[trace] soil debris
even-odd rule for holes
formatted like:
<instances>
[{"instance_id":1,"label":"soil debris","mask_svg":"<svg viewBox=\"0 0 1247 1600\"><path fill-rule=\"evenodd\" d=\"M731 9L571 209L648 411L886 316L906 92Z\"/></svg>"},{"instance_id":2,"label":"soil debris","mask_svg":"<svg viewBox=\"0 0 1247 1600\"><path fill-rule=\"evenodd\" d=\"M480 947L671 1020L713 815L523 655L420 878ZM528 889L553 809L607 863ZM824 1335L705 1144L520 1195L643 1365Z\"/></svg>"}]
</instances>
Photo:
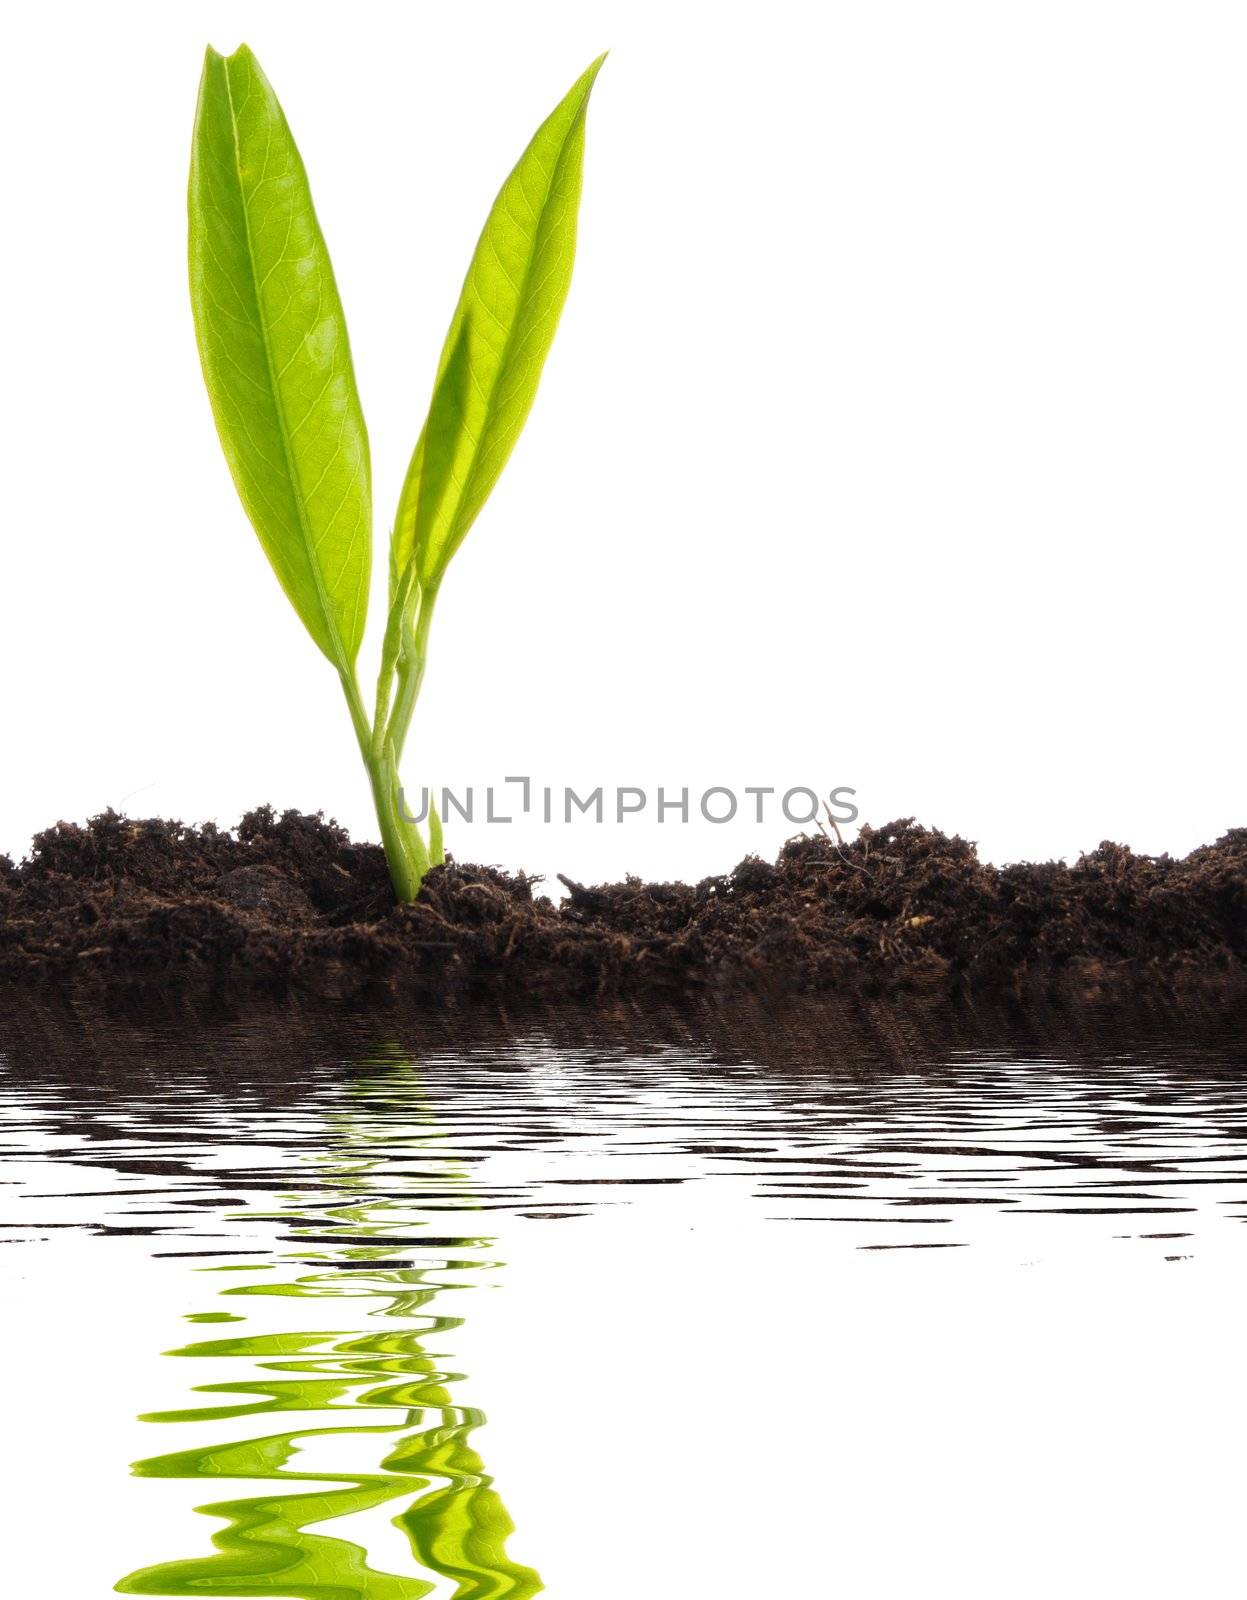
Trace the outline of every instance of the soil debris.
<instances>
[{"instance_id":1,"label":"soil debris","mask_svg":"<svg viewBox=\"0 0 1247 1600\"><path fill-rule=\"evenodd\" d=\"M902 819L839 844L820 834L789 840L773 864L749 856L732 872L694 884L625 882L588 887L564 878L567 897L559 902L533 892L537 879L484 866L448 864L431 872L414 904L394 905L380 847L355 843L331 820L264 807L246 815L235 832L104 813L83 827L61 823L36 837L30 857L17 866L0 856L0 980L27 988L65 987L133 997L162 990L231 998L259 994L340 1000L494 994L581 998L837 992L867 996L1050 996L1062 988L1087 996L1137 989L1176 991L1247 984L1247 829L1235 829L1182 859L1138 855L1108 842L1075 863L1023 863L1000 868L981 862L972 843Z\"/></svg>"}]
</instances>

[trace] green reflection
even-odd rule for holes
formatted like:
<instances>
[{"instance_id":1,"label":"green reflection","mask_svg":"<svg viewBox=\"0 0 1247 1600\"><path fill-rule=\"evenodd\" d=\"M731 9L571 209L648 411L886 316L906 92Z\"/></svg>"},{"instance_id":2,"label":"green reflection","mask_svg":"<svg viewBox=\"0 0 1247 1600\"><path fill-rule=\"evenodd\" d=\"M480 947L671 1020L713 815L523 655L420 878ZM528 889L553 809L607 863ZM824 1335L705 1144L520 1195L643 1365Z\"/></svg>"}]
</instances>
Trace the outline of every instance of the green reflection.
<instances>
[{"instance_id":1,"label":"green reflection","mask_svg":"<svg viewBox=\"0 0 1247 1600\"><path fill-rule=\"evenodd\" d=\"M261 1376L196 1386L196 1394L232 1396L230 1402L151 1414L144 1421L186 1423L308 1411L345 1415L343 1421L163 1454L135 1463L137 1476L192 1479L243 1478L273 1483L271 1492L204 1504L197 1509L227 1523L212 1537L215 1553L143 1567L115 1585L122 1594L280 1596L293 1600L411 1600L437 1592L461 1600L525 1599L543 1589L537 1573L510 1560L504 1546L514 1527L470 1439L484 1414L452 1403L448 1387L462 1375L440 1370L427 1340L460 1326L462 1319L434 1313L431 1302L463 1273L494 1264L457 1254L493 1243L477 1237L436 1240L437 1264L390 1266L396 1250L430 1252L418 1239L425 1222L392 1193L401 1183L438 1196L443 1217L474 1206L461 1172L437 1150L439 1135L414 1096L400 1123L393 1118L393 1098L416 1085L389 1077L353 1087L351 1107L332 1120L315 1176L342 1190L345 1203L313 1207L310 1197L290 1196L281 1213L298 1237L340 1232L353 1242L325 1251L300 1251L300 1260L340 1264L283 1282L251 1281L224 1289L223 1295L377 1301L367 1315L402 1324L372 1331L246 1333L194 1342L168 1354L181 1357L242 1358ZM354 1540L310 1527L409 1498L411 1503L391 1520L406 1535L419 1570L407 1575L377 1570ZM311 1471L297 1462L305 1440L391 1435L376 1471ZM382 1091L392 1107L383 1124L368 1114L368 1099ZM367 1412L401 1410L399 1421L368 1420ZM237 1321L230 1313L206 1312L189 1320ZM388 1195L370 1193L384 1165Z\"/></svg>"}]
</instances>

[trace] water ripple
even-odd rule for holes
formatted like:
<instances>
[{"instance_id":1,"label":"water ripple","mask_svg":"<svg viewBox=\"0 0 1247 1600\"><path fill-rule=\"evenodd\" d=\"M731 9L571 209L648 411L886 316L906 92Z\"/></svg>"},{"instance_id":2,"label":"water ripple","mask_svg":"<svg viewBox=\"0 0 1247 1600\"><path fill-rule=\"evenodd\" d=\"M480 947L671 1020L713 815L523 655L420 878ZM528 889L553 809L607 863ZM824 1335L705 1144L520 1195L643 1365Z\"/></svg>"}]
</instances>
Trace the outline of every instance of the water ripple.
<instances>
[{"instance_id":1,"label":"water ripple","mask_svg":"<svg viewBox=\"0 0 1247 1600\"><path fill-rule=\"evenodd\" d=\"M225 1361L238 1372L194 1384L198 1403L145 1414L154 1425L228 1432L138 1461L135 1475L200 1483L247 1479L260 1487L198 1508L221 1522L209 1553L154 1560L117 1584L125 1594L283 1596L311 1600L526 1597L542 1588L536 1572L507 1555L512 1523L473 1438L485 1416L453 1395L465 1380L445 1353L463 1319L447 1311L476 1285L506 1282L501 1258L514 1231L576 1221L568 1237L630 1215L671 1227L824 1224L825 1251L979 1251L1016 1263L1058 1254L1072 1245L1149 1254L1159 1267L1236 1239L1247 1214L1247 1094L1236 1050L1107 1052L1068 1059L965 1050L911 1065L856 1056L821 1037L787 1038L778 1053L697 1043L570 1044L539 1032L460 1045L364 1044L353 1054L285 1052L244 1028L188 1039L164 1035L100 1060L0 1058L0 1244L46 1245L73 1233L94 1240L149 1239L152 1260L186 1258L206 1301L190 1322L231 1326L168 1353L212 1373ZM376 1564L362 1524L396 1506L410 1571ZM302 1314L329 1304L339 1327L325 1332ZM373 1451L367 1467L352 1467L349 1446Z\"/></svg>"}]
</instances>

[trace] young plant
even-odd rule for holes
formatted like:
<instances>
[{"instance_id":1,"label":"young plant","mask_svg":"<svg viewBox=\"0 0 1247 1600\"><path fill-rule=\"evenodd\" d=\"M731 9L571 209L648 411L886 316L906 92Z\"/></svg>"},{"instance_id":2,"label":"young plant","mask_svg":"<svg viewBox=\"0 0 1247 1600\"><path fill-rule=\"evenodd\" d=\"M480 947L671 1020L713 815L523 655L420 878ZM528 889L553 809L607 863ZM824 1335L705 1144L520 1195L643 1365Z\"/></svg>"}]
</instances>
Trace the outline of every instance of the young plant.
<instances>
[{"instance_id":1,"label":"young plant","mask_svg":"<svg viewBox=\"0 0 1247 1600\"><path fill-rule=\"evenodd\" d=\"M388 613L372 716L361 697L356 664L365 626L371 568L371 485L368 437L355 381L344 314L302 162L277 98L249 47L226 57L207 50L195 122L189 189L190 286L197 340L218 431L240 498L281 585L317 646L337 671L370 782L394 891L401 901L413 900L428 869L443 859L441 826L430 795L428 842L403 807L398 765L425 670L430 624L445 570L489 496L528 416L570 283L575 246L587 103L603 58L593 62L538 130L496 198L477 245L443 349L428 411L402 489L390 541Z\"/></svg>"}]
</instances>

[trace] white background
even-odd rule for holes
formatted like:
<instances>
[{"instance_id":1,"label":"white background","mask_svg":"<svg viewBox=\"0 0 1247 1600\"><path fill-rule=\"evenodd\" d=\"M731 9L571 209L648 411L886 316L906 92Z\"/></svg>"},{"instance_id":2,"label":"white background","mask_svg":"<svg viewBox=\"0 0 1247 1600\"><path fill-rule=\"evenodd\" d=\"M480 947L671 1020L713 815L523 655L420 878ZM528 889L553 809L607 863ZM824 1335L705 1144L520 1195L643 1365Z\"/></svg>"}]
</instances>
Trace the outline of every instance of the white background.
<instances>
[{"instance_id":1,"label":"white background","mask_svg":"<svg viewBox=\"0 0 1247 1600\"><path fill-rule=\"evenodd\" d=\"M812 5L566 4L50 3L9 18L3 120L9 243L3 259L7 519L0 656L6 737L0 848L20 856L37 828L109 807L228 824L261 800L325 812L374 837L367 792L335 678L288 608L236 503L203 394L186 296L184 185L201 48L251 42L276 85L302 148L340 279L372 441L380 550L467 258L495 190L537 123L594 54L613 48L591 105L580 255L569 305L526 436L444 588L406 779L482 784L516 772L557 785L852 784L867 821L907 814L977 839L990 859L1073 854L1108 837L1181 853L1242 821L1241 686L1247 381L1247 18L1239 5L1123 3ZM576 876L701 876L793 831L778 818L769 826L454 828L447 841L458 855Z\"/></svg>"}]
</instances>

